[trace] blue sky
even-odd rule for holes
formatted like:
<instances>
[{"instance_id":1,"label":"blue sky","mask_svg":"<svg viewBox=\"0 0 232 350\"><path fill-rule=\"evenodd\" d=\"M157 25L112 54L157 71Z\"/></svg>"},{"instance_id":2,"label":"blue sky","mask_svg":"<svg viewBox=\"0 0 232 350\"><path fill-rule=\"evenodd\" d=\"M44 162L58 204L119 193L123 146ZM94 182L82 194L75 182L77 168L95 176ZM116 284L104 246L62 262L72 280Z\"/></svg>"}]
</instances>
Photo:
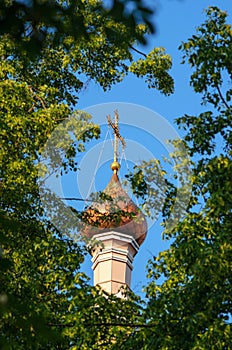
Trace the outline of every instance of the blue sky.
<instances>
[{"instance_id":1,"label":"blue sky","mask_svg":"<svg viewBox=\"0 0 232 350\"><path fill-rule=\"evenodd\" d=\"M156 33L149 38L148 46L140 48L147 54L153 47L164 47L167 53L172 56L173 64L171 73L175 81L175 93L169 97L162 96L159 92L148 89L142 79L138 79L129 75L123 82L114 86L109 92L104 92L97 86L92 83L80 94L78 108L92 112L94 121L99 122L99 110L102 118L109 114L113 117L114 108L120 109L124 103L135 104L151 110L166 119L170 127L174 127L181 137L182 132L178 131L174 123L175 118L187 114L197 115L204 109L200 104L200 95L195 94L189 85L190 69L187 65L181 65L181 53L178 48L182 41L185 41L194 34L197 26L204 22L205 18L203 10L210 6L216 6L228 12L230 23L232 18L232 0L215 1L199 0L192 1L188 0L163 0L159 6L154 17L154 21L156 28ZM150 228L147 237L134 261L134 268L131 287L137 294L142 295L142 286L146 284L146 265L148 260L168 246L168 242L162 240L162 230L159 219ZM96 159L101 151L102 144L108 127L102 126L102 137L99 144L93 143L82 161L83 170L86 166L86 173L90 175L84 178L89 184L94 181L95 188L102 191L112 175L109 167L110 159L112 152L109 136L105 144L107 150L99 164L100 165L92 182L91 177L95 172L94 167L85 165L91 164L91 159ZM164 155L167 156L167 150L163 144L146 134L146 126L143 134L131 126L133 119L130 114L130 120L126 126L128 115L122 113L121 130L124 137L132 147L137 147L135 142L141 145L141 157L147 151L152 153L154 157L160 158ZM84 183L74 175L63 185L66 196L74 195L73 190L78 183ZM91 259L89 255L83 267L85 272L92 278ZM128 159L128 163L130 167L137 162L133 155L133 151L129 152L132 160ZM126 166L124 161L121 176L126 170ZM138 120L139 115L134 115L134 120ZM97 108L90 107L98 104ZM146 150L142 150L143 145Z\"/></svg>"}]
</instances>

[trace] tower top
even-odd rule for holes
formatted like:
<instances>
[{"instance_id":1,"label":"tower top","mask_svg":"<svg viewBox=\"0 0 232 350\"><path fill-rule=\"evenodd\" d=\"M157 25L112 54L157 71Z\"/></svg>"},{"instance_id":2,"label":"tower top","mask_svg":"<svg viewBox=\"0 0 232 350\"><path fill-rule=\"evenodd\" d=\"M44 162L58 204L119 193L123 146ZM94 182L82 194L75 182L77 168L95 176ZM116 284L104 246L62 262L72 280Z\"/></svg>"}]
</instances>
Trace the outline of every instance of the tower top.
<instances>
[{"instance_id":1,"label":"tower top","mask_svg":"<svg viewBox=\"0 0 232 350\"><path fill-rule=\"evenodd\" d=\"M113 174L111 179L103 192L111 198L93 202L86 210L83 214L83 220L85 224L82 233L89 238L106 232L110 232L113 230L125 234L134 238L138 245L141 245L145 238L147 233L147 224L145 216L124 190L121 184L117 174L120 169L120 165L118 162L118 143L121 142L123 149L126 144L124 138L121 136L118 125L119 118L117 110L114 113L114 120L113 122L108 114L107 118L109 127L113 128L114 136L114 158L111 167Z\"/></svg>"},{"instance_id":2,"label":"tower top","mask_svg":"<svg viewBox=\"0 0 232 350\"><path fill-rule=\"evenodd\" d=\"M118 161L118 143L121 142L123 149L125 146L125 142L119 131L118 122L118 112L114 111L114 122L108 115L107 118L109 127L112 127L114 135L114 157L111 166L113 173L110 181L100 196L98 201L94 201L82 214L83 222L82 235L92 240L91 247L91 251L94 274L94 285L98 285L107 292L123 298L126 296L120 290L121 286L130 287L133 258L138 251L139 247L145 239L147 232L147 222L145 216L124 190L121 184L117 173L121 167ZM95 240L102 242L101 248L98 244L95 244Z\"/></svg>"},{"instance_id":3,"label":"tower top","mask_svg":"<svg viewBox=\"0 0 232 350\"><path fill-rule=\"evenodd\" d=\"M142 244L145 239L148 230L147 223L145 216L125 191L122 186L118 177L117 173L114 173L110 181L103 192L110 198L100 202L93 202L86 210L83 214L83 217L85 224L82 231L83 235L89 238L100 235L106 232L118 232L133 237L139 246Z\"/></svg>"},{"instance_id":4,"label":"tower top","mask_svg":"<svg viewBox=\"0 0 232 350\"><path fill-rule=\"evenodd\" d=\"M124 148L126 144L124 138L121 136L118 125L119 115L118 117L118 112L117 109L114 113L114 122L113 122L108 114L107 118L109 127L112 127L114 134L114 160L112 164L111 163L111 168L115 175L120 169L120 165L118 162L118 142L120 139L123 148Z\"/></svg>"}]
</instances>

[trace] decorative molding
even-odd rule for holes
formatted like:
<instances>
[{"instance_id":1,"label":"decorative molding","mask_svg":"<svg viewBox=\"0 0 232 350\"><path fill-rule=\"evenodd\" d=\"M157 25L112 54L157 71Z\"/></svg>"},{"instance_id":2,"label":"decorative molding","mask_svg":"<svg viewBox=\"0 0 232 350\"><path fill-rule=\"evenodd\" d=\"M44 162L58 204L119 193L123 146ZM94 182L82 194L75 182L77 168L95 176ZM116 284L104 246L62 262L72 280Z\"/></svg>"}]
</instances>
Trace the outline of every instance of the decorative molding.
<instances>
[{"instance_id":1,"label":"decorative molding","mask_svg":"<svg viewBox=\"0 0 232 350\"><path fill-rule=\"evenodd\" d=\"M109 231L111 232L106 232L99 234L94 235L93 238L94 241L99 241L103 242L112 239L116 239L123 242L131 244L137 253L139 249L139 246L133 236L125 234L115 231Z\"/></svg>"},{"instance_id":2,"label":"decorative molding","mask_svg":"<svg viewBox=\"0 0 232 350\"><path fill-rule=\"evenodd\" d=\"M93 271L96 267L98 263L109 260L114 260L126 263L130 268L132 270L133 270L133 266L132 264L134 259L133 257L128 251L119 249L117 248L110 248L97 253L96 254L92 259L91 259L93 263L92 267ZM125 258L114 255L113 253L117 253L123 256ZM105 256L107 253L111 253L111 255L107 257Z\"/></svg>"}]
</instances>

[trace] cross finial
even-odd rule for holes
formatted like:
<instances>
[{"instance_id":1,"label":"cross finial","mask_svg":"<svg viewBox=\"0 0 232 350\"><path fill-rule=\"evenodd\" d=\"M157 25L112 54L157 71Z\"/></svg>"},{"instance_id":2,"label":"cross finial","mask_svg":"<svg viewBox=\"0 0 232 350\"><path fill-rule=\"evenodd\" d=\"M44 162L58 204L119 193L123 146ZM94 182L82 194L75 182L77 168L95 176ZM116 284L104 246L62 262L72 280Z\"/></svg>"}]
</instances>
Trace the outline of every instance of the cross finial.
<instances>
[{"instance_id":1,"label":"cross finial","mask_svg":"<svg viewBox=\"0 0 232 350\"><path fill-rule=\"evenodd\" d=\"M114 113L115 118L113 123L112 120L111 121L110 116L107 116L108 124L108 125L112 127L114 134L114 160L112 164L111 163L111 168L116 174L119 169L120 169L120 165L118 162L118 141L120 140L124 149L125 145L125 141L121 135L120 134L118 125L119 115L118 117L118 113L117 109Z\"/></svg>"}]
</instances>

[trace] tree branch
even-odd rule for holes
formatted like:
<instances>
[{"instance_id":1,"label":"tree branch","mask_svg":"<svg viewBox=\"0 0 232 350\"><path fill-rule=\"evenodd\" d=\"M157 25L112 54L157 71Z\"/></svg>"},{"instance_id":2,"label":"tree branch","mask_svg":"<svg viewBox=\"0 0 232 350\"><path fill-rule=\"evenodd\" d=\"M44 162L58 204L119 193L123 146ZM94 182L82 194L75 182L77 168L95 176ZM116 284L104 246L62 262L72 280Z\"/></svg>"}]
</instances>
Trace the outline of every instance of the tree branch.
<instances>
[{"instance_id":1,"label":"tree branch","mask_svg":"<svg viewBox=\"0 0 232 350\"><path fill-rule=\"evenodd\" d=\"M143 55L146 59L147 57L147 55L143 52L135 48L131 45L129 45L130 48L141 55Z\"/></svg>"},{"instance_id":2,"label":"tree branch","mask_svg":"<svg viewBox=\"0 0 232 350\"><path fill-rule=\"evenodd\" d=\"M228 108L230 108L223 96L220 89L218 85L216 87L219 95L223 103L225 104L226 108L230 109Z\"/></svg>"},{"instance_id":3,"label":"tree branch","mask_svg":"<svg viewBox=\"0 0 232 350\"><path fill-rule=\"evenodd\" d=\"M90 199L79 198L73 197L62 197L59 199L64 200L79 201L85 201L83 202L87 201L92 202L92 200Z\"/></svg>"},{"instance_id":4,"label":"tree branch","mask_svg":"<svg viewBox=\"0 0 232 350\"><path fill-rule=\"evenodd\" d=\"M142 324L118 323L94 323L92 324L84 324L85 327L111 327L116 326L134 328L152 328L156 326L155 324ZM73 327L77 325L72 323L68 324L64 324L48 323L48 326L57 327Z\"/></svg>"},{"instance_id":5,"label":"tree branch","mask_svg":"<svg viewBox=\"0 0 232 350\"><path fill-rule=\"evenodd\" d=\"M44 102L42 98L36 94L32 87L30 86L28 86L29 90L34 96L34 98L38 100L38 102L39 100L41 104L44 109L46 109L45 103Z\"/></svg>"}]
</instances>

